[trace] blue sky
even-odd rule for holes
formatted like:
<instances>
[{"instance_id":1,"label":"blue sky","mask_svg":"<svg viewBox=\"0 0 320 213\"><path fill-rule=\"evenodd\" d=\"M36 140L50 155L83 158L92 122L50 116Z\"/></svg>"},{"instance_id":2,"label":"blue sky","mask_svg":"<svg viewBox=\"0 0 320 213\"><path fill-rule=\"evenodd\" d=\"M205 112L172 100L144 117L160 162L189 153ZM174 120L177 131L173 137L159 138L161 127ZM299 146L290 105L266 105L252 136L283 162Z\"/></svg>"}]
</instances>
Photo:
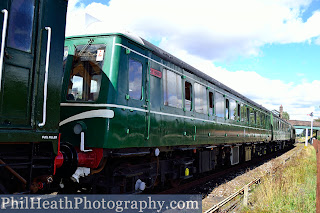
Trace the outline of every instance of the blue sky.
<instances>
[{"instance_id":1,"label":"blue sky","mask_svg":"<svg viewBox=\"0 0 320 213\"><path fill-rule=\"evenodd\" d=\"M230 71L245 70L254 71L263 76L272 79L282 79L286 83L294 82L296 85L302 81L306 80L310 82L320 77L320 46L306 43L292 43L290 44L274 44L266 45L261 48L259 56L251 57L240 57L231 61L216 62L216 64L229 70Z\"/></svg>"},{"instance_id":2,"label":"blue sky","mask_svg":"<svg viewBox=\"0 0 320 213\"><path fill-rule=\"evenodd\" d=\"M307 114L313 111L316 117L320 117L320 25L320 0L201 0L195 1L185 0L69 0L66 34L70 35L116 31L126 31L142 37L190 64L269 109L279 109L281 103L293 119L308 120ZM93 23L85 21L86 13L100 21Z\"/></svg>"}]
</instances>

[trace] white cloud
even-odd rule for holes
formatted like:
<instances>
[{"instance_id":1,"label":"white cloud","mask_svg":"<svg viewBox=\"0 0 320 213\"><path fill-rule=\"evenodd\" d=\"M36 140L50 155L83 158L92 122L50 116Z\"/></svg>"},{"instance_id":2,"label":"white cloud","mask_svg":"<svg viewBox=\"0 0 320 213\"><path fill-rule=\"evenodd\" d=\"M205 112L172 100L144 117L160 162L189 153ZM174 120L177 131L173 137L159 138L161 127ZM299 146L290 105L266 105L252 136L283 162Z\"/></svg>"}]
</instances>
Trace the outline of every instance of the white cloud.
<instances>
[{"instance_id":1,"label":"white cloud","mask_svg":"<svg viewBox=\"0 0 320 213\"><path fill-rule=\"evenodd\" d=\"M301 16L305 8L310 4L310 0L244 0L240 1L236 0L199 0L195 3L189 0L164 0L160 1L154 0L111 0L107 6L99 3L93 3L85 7L82 5L76 7L81 0L69 0L69 12L73 12L68 18L67 35L88 33L92 30L107 31L111 30L126 29L136 33L145 38L159 40L166 38L167 43L171 48L187 50L191 55L197 55L210 60L223 60L236 57L240 55L258 55L260 47L268 43L277 43L310 42L312 38L320 37L320 30L319 26L320 18L320 11L315 11L311 17L305 22L302 21ZM99 29L91 27L90 30L84 28L84 14L87 13L99 19L105 23Z\"/></svg>"},{"instance_id":2,"label":"white cloud","mask_svg":"<svg viewBox=\"0 0 320 213\"><path fill-rule=\"evenodd\" d=\"M67 35L117 31L125 29L135 33L148 40L155 40L160 41L160 47L205 72L211 76L269 109L279 109L280 104L284 105L284 110L289 112L292 119L307 119L306 115L312 111L320 114L319 109L314 107L320 105L320 93L314 91L320 91L320 81L309 82L305 80L298 84L286 83L280 80L268 79L252 71L241 71L231 72L220 67L216 67L212 61L229 60L240 56L252 56L261 55L260 47L266 44L276 43L313 42L320 45L320 11L315 11L311 17L304 23L301 16L310 3L310 0L222 0L199 0L195 2L188 0L164 0L160 1L152 0L111 0L108 5L93 3L85 7L80 0L69 0L69 5L67 21ZM89 14L103 22L91 24L87 29L85 23L85 13Z\"/></svg>"},{"instance_id":3,"label":"white cloud","mask_svg":"<svg viewBox=\"0 0 320 213\"><path fill-rule=\"evenodd\" d=\"M320 36L316 38L314 42L315 44L320 45Z\"/></svg>"}]
</instances>

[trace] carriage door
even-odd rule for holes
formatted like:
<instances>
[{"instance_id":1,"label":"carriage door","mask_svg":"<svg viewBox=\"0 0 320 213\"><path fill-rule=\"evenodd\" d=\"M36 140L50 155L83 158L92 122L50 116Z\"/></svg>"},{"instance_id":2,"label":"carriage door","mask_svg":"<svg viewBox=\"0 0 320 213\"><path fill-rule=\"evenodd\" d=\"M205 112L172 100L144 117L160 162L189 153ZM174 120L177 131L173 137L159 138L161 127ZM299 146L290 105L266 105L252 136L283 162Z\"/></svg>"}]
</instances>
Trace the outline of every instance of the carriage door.
<instances>
[{"instance_id":1,"label":"carriage door","mask_svg":"<svg viewBox=\"0 0 320 213\"><path fill-rule=\"evenodd\" d=\"M0 75L1 79L0 104L0 128L31 128L32 95L34 56L35 49L34 47L36 30L37 10L38 5L37 0L1 0L0 6L1 11L0 15L1 39Z\"/></svg>"},{"instance_id":2,"label":"carriage door","mask_svg":"<svg viewBox=\"0 0 320 213\"><path fill-rule=\"evenodd\" d=\"M146 88L146 80L147 60L143 57L131 51L128 55L128 86L127 103L130 108L128 111L128 126L130 131L129 135L134 143L141 145L143 144L147 136L147 122L148 106ZM143 49L138 51L144 54Z\"/></svg>"}]
</instances>

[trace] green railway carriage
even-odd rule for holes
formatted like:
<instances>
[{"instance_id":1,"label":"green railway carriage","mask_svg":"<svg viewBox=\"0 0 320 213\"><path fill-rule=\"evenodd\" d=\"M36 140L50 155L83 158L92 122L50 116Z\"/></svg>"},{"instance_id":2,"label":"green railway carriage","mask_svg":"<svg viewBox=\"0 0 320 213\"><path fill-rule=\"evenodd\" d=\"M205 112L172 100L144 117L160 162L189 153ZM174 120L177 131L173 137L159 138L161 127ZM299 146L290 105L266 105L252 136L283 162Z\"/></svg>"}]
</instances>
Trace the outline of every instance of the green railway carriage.
<instances>
[{"instance_id":1,"label":"green railway carriage","mask_svg":"<svg viewBox=\"0 0 320 213\"><path fill-rule=\"evenodd\" d=\"M292 126L268 110L212 78L143 39L126 33L109 34L68 37L65 42L64 75L61 102L61 115L60 128L63 144L62 152L69 158L65 161L70 167L63 167L61 174L72 176L74 181L82 184L95 182L108 192L129 192L144 190L145 186L152 187L160 182L163 184L167 181L175 182L213 169L220 166L234 164L283 148L284 142L293 143ZM99 187L85 187L98 193ZM77 151L77 159L70 157Z\"/></svg>"},{"instance_id":2,"label":"green railway carriage","mask_svg":"<svg viewBox=\"0 0 320 213\"><path fill-rule=\"evenodd\" d=\"M28 191L35 191L39 188L37 184L33 184L33 189L29 188L32 181L41 182L37 176L52 175L54 171L53 161L57 151L59 135L59 118L62 70L62 58L67 4L67 0L0 0L0 27L1 31L0 38L1 43L0 72L0 166L1 173L0 178L0 192L5 193Z\"/></svg>"}]
</instances>

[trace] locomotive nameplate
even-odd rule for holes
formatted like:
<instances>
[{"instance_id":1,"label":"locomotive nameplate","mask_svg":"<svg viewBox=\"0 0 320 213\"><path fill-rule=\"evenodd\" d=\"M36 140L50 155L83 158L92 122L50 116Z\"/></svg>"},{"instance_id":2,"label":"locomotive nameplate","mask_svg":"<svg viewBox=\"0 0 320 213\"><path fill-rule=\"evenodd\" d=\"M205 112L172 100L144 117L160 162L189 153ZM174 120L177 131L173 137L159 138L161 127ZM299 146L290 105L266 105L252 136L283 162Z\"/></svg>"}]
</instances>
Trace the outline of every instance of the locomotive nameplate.
<instances>
[{"instance_id":1,"label":"locomotive nameplate","mask_svg":"<svg viewBox=\"0 0 320 213\"><path fill-rule=\"evenodd\" d=\"M150 74L156 77L161 78L162 78L162 72L154 69L152 68L150 68Z\"/></svg>"},{"instance_id":2,"label":"locomotive nameplate","mask_svg":"<svg viewBox=\"0 0 320 213\"><path fill-rule=\"evenodd\" d=\"M44 135L43 134L42 139L49 139L54 140L58 139L58 136L54 135L56 136L48 135Z\"/></svg>"}]
</instances>

